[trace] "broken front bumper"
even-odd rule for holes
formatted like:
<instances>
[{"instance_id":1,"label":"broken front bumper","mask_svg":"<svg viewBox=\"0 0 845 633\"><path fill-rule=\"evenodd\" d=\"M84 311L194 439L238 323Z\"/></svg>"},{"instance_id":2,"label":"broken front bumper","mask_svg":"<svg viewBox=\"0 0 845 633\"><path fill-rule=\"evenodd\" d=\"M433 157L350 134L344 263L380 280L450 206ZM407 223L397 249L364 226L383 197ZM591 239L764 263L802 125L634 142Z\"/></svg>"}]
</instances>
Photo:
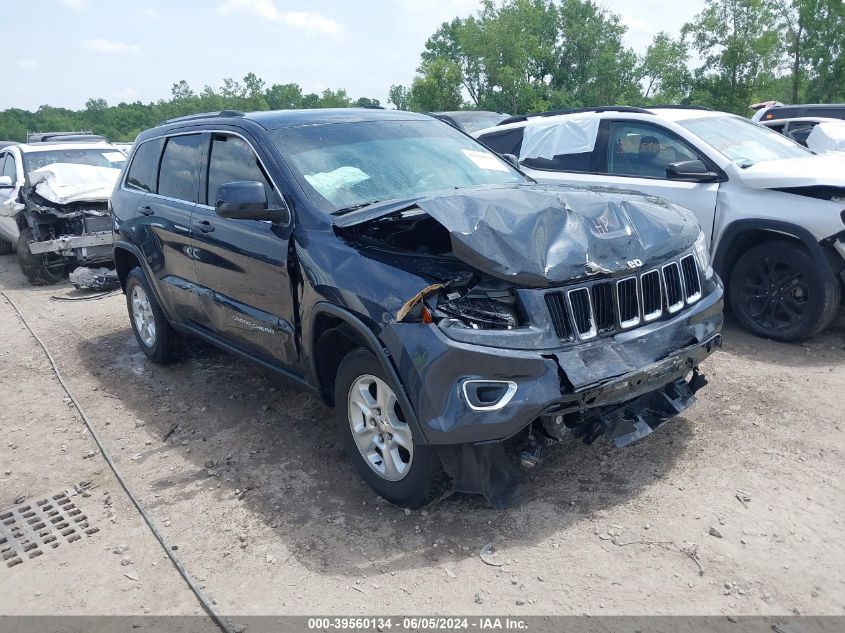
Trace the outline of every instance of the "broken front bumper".
<instances>
[{"instance_id":1,"label":"broken front bumper","mask_svg":"<svg viewBox=\"0 0 845 633\"><path fill-rule=\"evenodd\" d=\"M29 244L30 251L34 254L53 253L58 253L64 256L72 256L77 255L86 260L97 258L107 258L111 255L112 249L113 234L110 230L96 233L74 236L76 235L63 236L55 239L37 242L33 242Z\"/></svg>"},{"instance_id":2,"label":"broken front bumper","mask_svg":"<svg viewBox=\"0 0 845 633\"><path fill-rule=\"evenodd\" d=\"M661 390L683 408L693 401L671 390L680 390L685 378L721 343L723 292L722 284L716 280L705 297L674 318L656 322L606 338L549 350L515 350L474 345L449 339L437 326L411 323L391 323L382 330L382 340L392 356L421 427L422 441L432 444L460 444L503 441L543 416L580 414L586 421L615 409L627 415L628 424L622 422L609 433L621 435L646 431L641 426L651 420L655 426L667 418L671 409L650 400L635 401ZM465 387L468 380L501 385L506 393L511 382L516 386L503 407L480 407L468 400ZM656 414L638 422L632 414L638 406L645 413L650 407Z\"/></svg>"}]
</instances>

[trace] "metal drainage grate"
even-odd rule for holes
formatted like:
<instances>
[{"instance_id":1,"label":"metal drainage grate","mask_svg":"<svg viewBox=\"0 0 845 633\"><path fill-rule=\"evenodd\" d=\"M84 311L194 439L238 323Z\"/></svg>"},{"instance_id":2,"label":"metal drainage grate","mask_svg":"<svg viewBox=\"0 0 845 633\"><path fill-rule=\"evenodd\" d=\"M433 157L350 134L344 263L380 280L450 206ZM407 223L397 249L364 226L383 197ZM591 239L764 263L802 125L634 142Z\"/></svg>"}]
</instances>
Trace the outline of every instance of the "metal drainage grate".
<instances>
[{"instance_id":1,"label":"metal drainage grate","mask_svg":"<svg viewBox=\"0 0 845 633\"><path fill-rule=\"evenodd\" d=\"M34 502L26 502L0 511L0 556L7 567L13 567L29 559L35 558L52 549L56 548L64 541L70 543L98 532L99 528L90 526L86 515L75 505L65 491Z\"/></svg>"}]
</instances>

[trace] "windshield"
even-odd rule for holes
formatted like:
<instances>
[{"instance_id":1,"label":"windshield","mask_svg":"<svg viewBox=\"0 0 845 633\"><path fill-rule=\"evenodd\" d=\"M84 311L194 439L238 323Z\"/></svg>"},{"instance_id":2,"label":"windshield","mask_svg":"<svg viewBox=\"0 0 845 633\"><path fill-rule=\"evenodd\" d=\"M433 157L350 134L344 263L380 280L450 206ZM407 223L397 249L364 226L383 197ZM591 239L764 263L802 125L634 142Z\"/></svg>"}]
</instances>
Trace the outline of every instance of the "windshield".
<instances>
[{"instance_id":1,"label":"windshield","mask_svg":"<svg viewBox=\"0 0 845 633\"><path fill-rule=\"evenodd\" d=\"M270 135L313 203L326 212L335 213L378 201L410 198L433 192L468 187L524 182L525 178L502 159L453 128L438 121L394 120L300 126L270 131Z\"/></svg>"},{"instance_id":2,"label":"windshield","mask_svg":"<svg viewBox=\"0 0 845 633\"><path fill-rule=\"evenodd\" d=\"M742 166L749 166L758 162L773 160L804 157L812 154L808 150L789 140L780 134L763 126L741 118L732 116L693 119L677 122L731 160Z\"/></svg>"},{"instance_id":3,"label":"windshield","mask_svg":"<svg viewBox=\"0 0 845 633\"><path fill-rule=\"evenodd\" d=\"M123 166L126 156L116 148L100 147L101 148L69 149L59 149L44 151L28 152L24 154L24 160L27 173L57 163L65 163L115 168L119 169Z\"/></svg>"}]
</instances>

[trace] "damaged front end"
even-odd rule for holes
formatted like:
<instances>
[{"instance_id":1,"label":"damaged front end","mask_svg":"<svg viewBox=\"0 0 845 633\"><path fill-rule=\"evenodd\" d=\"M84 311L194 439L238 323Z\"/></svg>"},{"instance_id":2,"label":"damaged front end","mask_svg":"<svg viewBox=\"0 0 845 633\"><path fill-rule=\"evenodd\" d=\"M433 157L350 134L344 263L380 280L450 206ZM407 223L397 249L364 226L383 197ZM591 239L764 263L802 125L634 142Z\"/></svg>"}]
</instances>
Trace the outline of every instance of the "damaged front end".
<instances>
[{"instance_id":1,"label":"damaged front end","mask_svg":"<svg viewBox=\"0 0 845 633\"><path fill-rule=\"evenodd\" d=\"M535 465L542 447L574 435L589 443L604 435L621 447L644 436L694 403L696 391L707 383L698 365L721 344L723 290L700 244L700 230L691 215L664 201L619 191L519 186L432 197L394 208L370 209L356 218L345 216L335 224L336 234L366 257L412 273L428 283L412 291L383 319L379 336L393 361L428 444L435 445L455 491L482 493L496 506L511 503L521 477L518 465Z\"/></svg>"},{"instance_id":2,"label":"damaged front end","mask_svg":"<svg viewBox=\"0 0 845 633\"><path fill-rule=\"evenodd\" d=\"M17 248L22 271L33 285L58 282L65 277L67 270L82 266L94 266L111 265L113 259L111 215L108 200L120 171L116 168L68 163L54 163L30 172L19 193L15 211L15 220L19 232Z\"/></svg>"},{"instance_id":3,"label":"damaged front end","mask_svg":"<svg viewBox=\"0 0 845 633\"><path fill-rule=\"evenodd\" d=\"M66 258L72 258L79 264L95 264L113 261L111 219L107 201L76 201L65 204L56 203L41 196L32 187L24 187L21 192L21 198L24 205L22 221L31 229L32 241L28 243L29 251L34 255L54 254Z\"/></svg>"}]
</instances>

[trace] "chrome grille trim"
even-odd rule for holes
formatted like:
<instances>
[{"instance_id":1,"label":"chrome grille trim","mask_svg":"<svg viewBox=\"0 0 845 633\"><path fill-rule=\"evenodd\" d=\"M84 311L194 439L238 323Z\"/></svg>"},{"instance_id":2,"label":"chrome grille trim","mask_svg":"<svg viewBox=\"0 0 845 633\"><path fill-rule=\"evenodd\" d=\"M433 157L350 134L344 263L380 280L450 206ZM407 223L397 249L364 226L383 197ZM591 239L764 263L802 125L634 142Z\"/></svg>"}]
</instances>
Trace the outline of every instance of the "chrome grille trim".
<instances>
[{"instance_id":1,"label":"chrome grille trim","mask_svg":"<svg viewBox=\"0 0 845 633\"><path fill-rule=\"evenodd\" d=\"M679 266L675 261L661 267L664 284L666 303L668 313L672 314L676 313L684 307L684 291L682 285L683 283Z\"/></svg>"},{"instance_id":2,"label":"chrome grille trim","mask_svg":"<svg viewBox=\"0 0 845 633\"><path fill-rule=\"evenodd\" d=\"M640 277L641 303L642 307L643 321L647 323L658 319L663 313L663 286L659 270L652 270L644 273ZM650 304L655 302L656 297L656 310L646 311L649 307L653 307ZM648 285L649 292L656 293L656 296L652 296L647 298L646 294Z\"/></svg>"},{"instance_id":3,"label":"chrome grille trim","mask_svg":"<svg viewBox=\"0 0 845 633\"><path fill-rule=\"evenodd\" d=\"M700 299L702 295L701 281L698 266L693 255L689 255L681 259L681 268L683 273L686 301L688 305L694 303Z\"/></svg>"},{"instance_id":4,"label":"chrome grille trim","mask_svg":"<svg viewBox=\"0 0 845 633\"><path fill-rule=\"evenodd\" d=\"M629 277L616 282L616 290L617 312L621 329L628 329L641 323L638 287L639 286L637 277ZM633 283L633 289L629 288Z\"/></svg>"},{"instance_id":5,"label":"chrome grille trim","mask_svg":"<svg viewBox=\"0 0 845 633\"><path fill-rule=\"evenodd\" d=\"M548 317L561 342L588 341L626 331L646 323L650 323L669 315L674 315L703 297L703 277L694 256L688 253L663 265L617 279L602 279L584 282L568 288L550 289L544 293Z\"/></svg>"},{"instance_id":6,"label":"chrome grille trim","mask_svg":"<svg viewBox=\"0 0 845 633\"><path fill-rule=\"evenodd\" d=\"M594 319L592 301L590 291L586 288L582 287L567 291L567 297L569 305L570 313L575 331L581 340L591 340L597 336L597 330ZM576 314L580 315L586 307L586 324L579 324L579 319ZM573 297L577 298L573 302ZM582 326L587 324L587 328ZM583 303L586 298L586 304ZM579 298L583 294L583 298Z\"/></svg>"}]
</instances>

